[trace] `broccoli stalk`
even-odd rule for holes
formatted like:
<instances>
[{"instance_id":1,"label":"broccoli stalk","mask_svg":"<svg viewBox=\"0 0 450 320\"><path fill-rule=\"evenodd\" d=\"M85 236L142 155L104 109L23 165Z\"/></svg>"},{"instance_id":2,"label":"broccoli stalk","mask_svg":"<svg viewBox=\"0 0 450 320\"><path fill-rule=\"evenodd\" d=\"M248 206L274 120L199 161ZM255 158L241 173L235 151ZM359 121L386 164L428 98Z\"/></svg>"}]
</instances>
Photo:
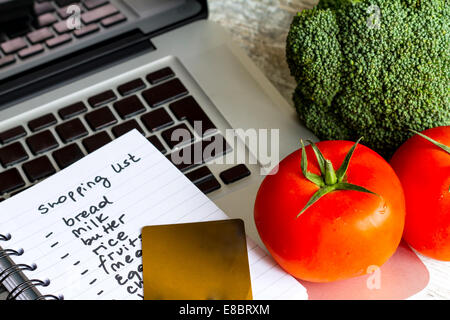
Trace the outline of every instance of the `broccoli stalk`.
<instances>
[{"instance_id":1,"label":"broccoli stalk","mask_svg":"<svg viewBox=\"0 0 450 320\"><path fill-rule=\"evenodd\" d=\"M291 73L298 85L292 97L301 120L321 139L357 140L361 136L365 136L365 144L388 158L396 148L411 136L409 129L420 131L438 126L450 125L450 0L322 0L315 8L303 11L294 17L287 39L287 60Z\"/></svg>"}]
</instances>

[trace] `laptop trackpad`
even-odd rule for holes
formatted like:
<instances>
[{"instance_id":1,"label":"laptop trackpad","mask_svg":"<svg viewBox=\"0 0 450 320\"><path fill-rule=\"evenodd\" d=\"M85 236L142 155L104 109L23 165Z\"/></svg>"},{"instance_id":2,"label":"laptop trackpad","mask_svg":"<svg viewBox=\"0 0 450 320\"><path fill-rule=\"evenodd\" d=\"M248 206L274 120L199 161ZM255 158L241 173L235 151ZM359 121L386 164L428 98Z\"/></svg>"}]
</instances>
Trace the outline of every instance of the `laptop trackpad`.
<instances>
[{"instance_id":1,"label":"laptop trackpad","mask_svg":"<svg viewBox=\"0 0 450 320\"><path fill-rule=\"evenodd\" d=\"M123 0L123 2L131 8L138 16L145 17L151 16L170 10L174 8L179 7L186 3L186 0Z\"/></svg>"}]
</instances>

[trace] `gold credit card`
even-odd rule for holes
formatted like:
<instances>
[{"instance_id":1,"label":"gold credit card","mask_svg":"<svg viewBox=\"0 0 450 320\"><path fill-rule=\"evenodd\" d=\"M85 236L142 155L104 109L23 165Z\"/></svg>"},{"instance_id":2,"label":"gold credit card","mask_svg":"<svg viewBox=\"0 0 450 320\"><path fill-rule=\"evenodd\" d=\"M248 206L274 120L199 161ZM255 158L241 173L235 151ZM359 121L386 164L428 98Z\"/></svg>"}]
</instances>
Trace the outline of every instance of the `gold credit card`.
<instances>
[{"instance_id":1,"label":"gold credit card","mask_svg":"<svg viewBox=\"0 0 450 320\"><path fill-rule=\"evenodd\" d=\"M252 300L252 293L247 250L245 230L243 221L238 219L228 220L143 227L142 232L143 264L144 284L144 300Z\"/></svg>"}]
</instances>

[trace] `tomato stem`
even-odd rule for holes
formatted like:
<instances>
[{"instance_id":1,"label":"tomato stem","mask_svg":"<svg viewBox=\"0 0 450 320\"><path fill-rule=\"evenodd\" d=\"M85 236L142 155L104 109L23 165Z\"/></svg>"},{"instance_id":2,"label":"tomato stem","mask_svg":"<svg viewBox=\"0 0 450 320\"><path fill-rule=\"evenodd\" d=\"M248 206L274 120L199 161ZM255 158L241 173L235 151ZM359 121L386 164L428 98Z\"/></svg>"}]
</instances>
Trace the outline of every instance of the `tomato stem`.
<instances>
[{"instance_id":1,"label":"tomato stem","mask_svg":"<svg viewBox=\"0 0 450 320\"><path fill-rule=\"evenodd\" d=\"M297 219L301 215L311 206L324 196L329 193L340 190L344 190L355 191L372 194L378 196L377 194L360 186L344 182L348 169L350 161L358 144L362 138L361 137L348 152L339 170L336 172L331 161L325 158L315 143L311 141L309 141L314 152L322 175L317 175L310 172L307 169L308 162L304 144L301 139L302 150L301 169L304 177L319 187L319 190L314 193L300 213L297 215Z\"/></svg>"},{"instance_id":2,"label":"tomato stem","mask_svg":"<svg viewBox=\"0 0 450 320\"><path fill-rule=\"evenodd\" d=\"M326 160L325 165L326 163L325 176L325 183L330 186L335 185L338 181L336 174L336 173L330 160Z\"/></svg>"}]
</instances>

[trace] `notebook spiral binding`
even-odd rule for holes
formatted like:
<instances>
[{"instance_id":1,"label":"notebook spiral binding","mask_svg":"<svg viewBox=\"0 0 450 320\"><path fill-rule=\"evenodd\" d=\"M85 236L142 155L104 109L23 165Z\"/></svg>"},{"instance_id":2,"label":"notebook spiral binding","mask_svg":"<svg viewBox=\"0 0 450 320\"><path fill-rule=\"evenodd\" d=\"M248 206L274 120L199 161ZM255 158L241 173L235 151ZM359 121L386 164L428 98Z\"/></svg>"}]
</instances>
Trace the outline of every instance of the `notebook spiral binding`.
<instances>
[{"instance_id":1,"label":"notebook spiral binding","mask_svg":"<svg viewBox=\"0 0 450 320\"><path fill-rule=\"evenodd\" d=\"M37 279L33 279L29 280L24 278L22 282L15 287L9 289L9 293L6 299L9 300L14 300L18 298L23 293L30 289L35 289L40 286L45 287L51 284L49 280L44 281ZM4 283L8 278L22 271L34 271L38 267L34 264L29 265L27 264L14 264L2 270L0 268L0 285ZM0 248L0 261L5 258L13 256L20 256L26 252L22 249L17 250L6 248L8 249L4 249ZM54 295L40 295L34 300L63 300L62 296L59 297ZM7 242L13 237L9 234L4 235L0 233L0 241Z\"/></svg>"}]
</instances>

